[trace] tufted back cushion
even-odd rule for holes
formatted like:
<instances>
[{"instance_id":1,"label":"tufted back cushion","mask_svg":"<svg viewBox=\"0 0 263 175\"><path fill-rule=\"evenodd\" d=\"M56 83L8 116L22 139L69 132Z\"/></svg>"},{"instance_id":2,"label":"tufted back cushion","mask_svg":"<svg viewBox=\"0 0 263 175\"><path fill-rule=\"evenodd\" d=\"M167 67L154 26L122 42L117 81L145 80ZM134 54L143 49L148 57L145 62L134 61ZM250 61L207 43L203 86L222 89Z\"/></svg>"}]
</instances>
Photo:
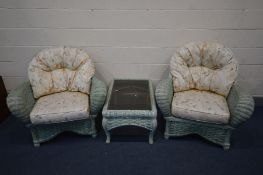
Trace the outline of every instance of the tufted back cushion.
<instances>
[{"instance_id":1,"label":"tufted back cushion","mask_svg":"<svg viewBox=\"0 0 263 175\"><path fill-rule=\"evenodd\" d=\"M28 69L28 74L35 98L54 93L65 91L77 91L89 94L90 89L90 85L91 79L95 73L95 68L93 63L86 52L81 49L77 48L63 47L58 47L56 48L51 48L45 49L38 53L33 59L30 63Z\"/></svg>"},{"instance_id":2,"label":"tufted back cushion","mask_svg":"<svg viewBox=\"0 0 263 175\"><path fill-rule=\"evenodd\" d=\"M190 43L178 49L172 58L170 64L170 68L171 74L173 78L174 92L178 92L192 89L203 90L211 91L226 97L228 95L229 91L236 79L238 74L238 62L233 58L233 54L230 49L226 48L222 45L216 42L200 42L198 43Z\"/></svg>"}]
</instances>

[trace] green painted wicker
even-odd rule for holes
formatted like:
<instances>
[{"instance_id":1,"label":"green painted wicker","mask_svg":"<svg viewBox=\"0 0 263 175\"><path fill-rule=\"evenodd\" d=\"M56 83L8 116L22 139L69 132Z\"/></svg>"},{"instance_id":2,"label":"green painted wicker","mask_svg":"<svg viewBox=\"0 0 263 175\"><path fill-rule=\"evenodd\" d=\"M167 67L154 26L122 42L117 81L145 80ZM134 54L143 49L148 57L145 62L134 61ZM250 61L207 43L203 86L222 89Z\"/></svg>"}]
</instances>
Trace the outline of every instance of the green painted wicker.
<instances>
[{"instance_id":1,"label":"green painted wicker","mask_svg":"<svg viewBox=\"0 0 263 175\"><path fill-rule=\"evenodd\" d=\"M232 131L239 125L247 120L252 115L254 108L254 102L253 98L249 95L241 91L234 85L231 89L227 99L228 104L230 112L230 122L226 125L218 124L196 121L185 119L179 118L171 115L171 106L173 95L173 83L170 74L168 78L161 81L156 88L155 94L157 103L166 121L166 124L164 136L168 139L171 136L182 136L190 134L197 134L214 143L221 145L225 149L230 149L230 139Z\"/></svg>"},{"instance_id":2,"label":"green painted wicker","mask_svg":"<svg viewBox=\"0 0 263 175\"><path fill-rule=\"evenodd\" d=\"M9 93L7 99L7 104L9 108L13 115L21 120L27 124L30 124L30 120L29 115L35 103L35 98L34 100L32 89L29 81L27 82L25 82Z\"/></svg>"},{"instance_id":3,"label":"green painted wicker","mask_svg":"<svg viewBox=\"0 0 263 175\"><path fill-rule=\"evenodd\" d=\"M40 146L40 143L47 141L51 139L62 132L69 131L85 135L92 135L92 137L96 137L95 119L99 111L101 110L105 100L107 91L106 89L106 85L95 77L92 78L90 97L90 119L81 120L66 122L50 124L35 125L31 124L29 115L35 103L35 99L34 99L32 90L29 82L24 83L14 90L10 92L7 98L7 103L9 108L13 115L21 120L30 128L32 135L34 146Z\"/></svg>"},{"instance_id":4,"label":"green painted wicker","mask_svg":"<svg viewBox=\"0 0 263 175\"><path fill-rule=\"evenodd\" d=\"M142 127L146 129L150 130L149 139L149 143L153 145L153 136L157 126L157 119L156 121L157 113L156 104L155 102L153 88L151 82L149 81L150 92L151 104L151 110L108 110L108 107L111 94L113 85L113 80L108 91L107 100L103 108L102 114L103 116L102 126L103 126L107 139L106 138L106 143L110 143L111 136L110 135L110 131L111 129L123 126L135 126Z\"/></svg>"}]
</instances>

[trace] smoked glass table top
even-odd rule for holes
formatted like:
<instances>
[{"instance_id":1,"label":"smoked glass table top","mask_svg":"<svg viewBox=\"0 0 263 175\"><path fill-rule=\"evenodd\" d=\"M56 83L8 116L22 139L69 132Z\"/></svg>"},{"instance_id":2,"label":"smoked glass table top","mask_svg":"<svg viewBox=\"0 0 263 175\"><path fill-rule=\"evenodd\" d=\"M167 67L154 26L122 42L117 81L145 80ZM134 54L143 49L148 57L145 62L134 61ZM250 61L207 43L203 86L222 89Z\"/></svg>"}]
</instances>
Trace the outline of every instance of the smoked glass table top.
<instances>
[{"instance_id":1,"label":"smoked glass table top","mask_svg":"<svg viewBox=\"0 0 263 175\"><path fill-rule=\"evenodd\" d=\"M108 110L151 110L151 104L149 86L149 81L145 80L115 80L111 91L111 94L108 107Z\"/></svg>"}]
</instances>

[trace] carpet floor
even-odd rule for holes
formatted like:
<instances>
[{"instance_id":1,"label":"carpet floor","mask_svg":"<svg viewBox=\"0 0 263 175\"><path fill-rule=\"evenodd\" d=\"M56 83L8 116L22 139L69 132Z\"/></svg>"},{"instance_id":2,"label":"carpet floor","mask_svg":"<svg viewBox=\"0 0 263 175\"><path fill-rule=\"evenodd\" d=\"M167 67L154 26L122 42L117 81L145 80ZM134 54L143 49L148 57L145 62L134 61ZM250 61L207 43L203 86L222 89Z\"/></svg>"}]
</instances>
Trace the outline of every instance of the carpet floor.
<instances>
[{"instance_id":1,"label":"carpet floor","mask_svg":"<svg viewBox=\"0 0 263 175\"><path fill-rule=\"evenodd\" d=\"M49 142L44 143L38 148L33 147L30 132L22 123L11 116L6 120L0 124L0 175L19 175L23 174L28 175L77 175L106 174L119 175L140 174L163 175L167 174L180 175L188 174L199 175L225 175L229 174L248 175L263 175L263 107L256 107L255 111L251 119L234 131L231 141L232 145L229 151L224 151L221 147L208 142L200 137L195 135L165 140L163 137L163 119L159 119L159 127L155 137L155 143L149 146L146 131L132 128L123 128L114 131L111 144L105 144L105 136L99 124L98 126L99 134L95 139L89 136L82 136L70 133L64 133ZM121 134L117 134L127 132L128 136ZM102 120L99 116L98 123ZM141 137L138 133L142 133Z\"/></svg>"}]
</instances>

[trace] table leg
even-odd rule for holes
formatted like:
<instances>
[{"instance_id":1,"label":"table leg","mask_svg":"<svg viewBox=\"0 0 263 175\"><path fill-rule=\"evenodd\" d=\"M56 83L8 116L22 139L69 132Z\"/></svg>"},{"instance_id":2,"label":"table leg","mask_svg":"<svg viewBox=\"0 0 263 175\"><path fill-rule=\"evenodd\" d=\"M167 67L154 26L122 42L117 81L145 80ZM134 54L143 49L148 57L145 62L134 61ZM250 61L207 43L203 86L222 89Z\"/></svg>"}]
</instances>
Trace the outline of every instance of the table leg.
<instances>
[{"instance_id":1,"label":"table leg","mask_svg":"<svg viewBox=\"0 0 263 175\"><path fill-rule=\"evenodd\" d=\"M110 133L107 129L107 119L104 119L103 117L102 124L102 125L106 135L106 143L110 143L110 138L111 140Z\"/></svg>"},{"instance_id":2,"label":"table leg","mask_svg":"<svg viewBox=\"0 0 263 175\"><path fill-rule=\"evenodd\" d=\"M149 144L153 144L153 138L155 131L157 127L157 120L155 119L153 120L152 121L152 130L150 131L149 138Z\"/></svg>"}]
</instances>

